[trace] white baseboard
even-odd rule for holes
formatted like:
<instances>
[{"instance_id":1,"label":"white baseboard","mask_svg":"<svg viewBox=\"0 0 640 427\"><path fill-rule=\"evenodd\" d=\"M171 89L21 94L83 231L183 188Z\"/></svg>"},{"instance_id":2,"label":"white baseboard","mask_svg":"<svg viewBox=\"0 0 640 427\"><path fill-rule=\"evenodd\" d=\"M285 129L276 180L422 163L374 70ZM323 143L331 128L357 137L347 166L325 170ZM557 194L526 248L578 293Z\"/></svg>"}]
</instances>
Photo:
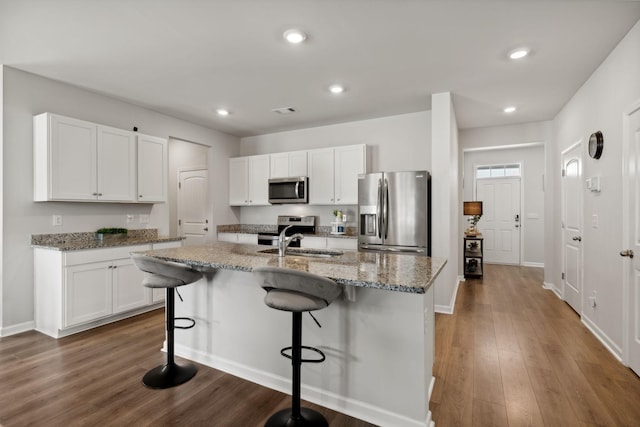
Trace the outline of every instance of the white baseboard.
<instances>
[{"instance_id":1,"label":"white baseboard","mask_svg":"<svg viewBox=\"0 0 640 427\"><path fill-rule=\"evenodd\" d=\"M529 267L544 268L544 263L528 262L524 262L523 261L522 266Z\"/></svg>"},{"instance_id":2,"label":"white baseboard","mask_svg":"<svg viewBox=\"0 0 640 427\"><path fill-rule=\"evenodd\" d=\"M424 423L407 417L402 414L390 412L358 400L352 399L313 387L301 385L301 397L308 401L374 424L384 426L413 427L421 427L432 426L431 413L427 406L427 417ZM287 394L291 393L291 380L286 378L240 364L227 359L214 356L182 346L177 345L175 349L177 355L222 371L255 383Z\"/></svg>"},{"instance_id":3,"label":"white baseboard","mask_svg":"<svg viewBox=\"0 0 640 427\"><path fill-rule=\"evenodd\" d=\"M551 290L559 299L563 299L562 296L553 283L545 282L544 281L542 287L547 290Z\"/></svg>"},{"instance_id":4,"label":"white baseboard","mask_svg":"<svg viewBox=\"0 0 640 427\"><path fill-rule=\"evenodd\" d=\"M586 316L583 314L581 317L581 321L589 330L603 345L619 362L624 364L622 360L622 349L611 340L601 329Z\"/></svg>"},{"instance_id":5,"label":"white baseboard","mask_svg":"<svg viewBox=\"0 0 640 427\"><path fill-rule=\"evenodd\" d=\"M32 330L35 328L35 321L29 321L23 323L6 327L0 328L0 337L5 337Z\"/></svg>"},{"instance_id":6,"label":"white baseboard","mask_svg":"<svg viewBox=\"0 0 640 427\"><path fill-rule=\"evenodd\" d=\"M458 275L452 296L450 302L448 306L435 304L434 306L434 310L436 313L447 314L453 314L454 312L455 303L457 295L458 288L461 281L464 281L464 277Z\"/></svg>"}]
</instances>

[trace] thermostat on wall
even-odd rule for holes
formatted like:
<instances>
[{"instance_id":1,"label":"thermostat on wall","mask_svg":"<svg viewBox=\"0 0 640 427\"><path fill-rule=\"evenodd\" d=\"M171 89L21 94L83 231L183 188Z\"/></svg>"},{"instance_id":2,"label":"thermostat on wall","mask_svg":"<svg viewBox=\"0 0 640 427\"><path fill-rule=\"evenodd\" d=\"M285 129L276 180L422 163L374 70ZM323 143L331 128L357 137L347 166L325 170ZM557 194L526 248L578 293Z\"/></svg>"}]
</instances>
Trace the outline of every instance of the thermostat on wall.
<instances>
[{"instance_id":1,"label":"thermostat on wall","mask_svg":"<svg viewBox=\"0 0 640 427\"><path fill-rule=\"evenodd\" d=\"M595 176L590 178L589 177L586 181L588 191L589 190L592 192L600 192L601 190L600 181L600 177L599 176Z\"/></svg>"}]
</instances>

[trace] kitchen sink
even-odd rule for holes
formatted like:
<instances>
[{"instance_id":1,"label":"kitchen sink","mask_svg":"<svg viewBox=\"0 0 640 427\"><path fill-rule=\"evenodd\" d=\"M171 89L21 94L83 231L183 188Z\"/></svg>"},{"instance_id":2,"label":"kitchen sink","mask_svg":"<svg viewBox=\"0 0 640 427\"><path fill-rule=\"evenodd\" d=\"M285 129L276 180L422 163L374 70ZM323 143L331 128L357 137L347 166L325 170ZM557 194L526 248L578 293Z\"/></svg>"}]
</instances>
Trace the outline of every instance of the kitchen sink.
<instances>
[{"instance_id":1,"label":"kitchen sink","mask_svg":"<svg viewBox=\"0 0 640 427\"><path fill-rule=\"evenodd\" d=\"M285 255L302 256L311 257L328 258L343 255L343 252L334 250L313 249L305 248L288 248ZM260 250L259 253L272 254L278 254L278 248L270 248L268 249Z\"/></svg>"}]
</instances>

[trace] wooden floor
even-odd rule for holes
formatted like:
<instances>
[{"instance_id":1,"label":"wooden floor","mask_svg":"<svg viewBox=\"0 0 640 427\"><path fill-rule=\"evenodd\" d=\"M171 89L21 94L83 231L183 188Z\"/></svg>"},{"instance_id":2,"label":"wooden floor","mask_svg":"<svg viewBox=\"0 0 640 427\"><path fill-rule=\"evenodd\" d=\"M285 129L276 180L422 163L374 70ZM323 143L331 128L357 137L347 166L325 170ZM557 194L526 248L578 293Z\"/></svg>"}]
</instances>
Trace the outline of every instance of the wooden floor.
<instances>
[{"instance_id":1,"label":"wooden floor","mask_svg":"<svg viewBox=\"0 0 640 427\"><path fill-rule=\"evenodd\" d=\"M434 373L437 379L430 405L437 426L496 426L507 425L588 426L640 426L640 379L616 361L600 343L582 326L577 315L551 292L542 290L542 269L486 265L484 281L470 280L460 285L454 315L436 315L436 353ZM261 426L270 414L289 405L289 396L203 366L193 380L178 387L165 390L150 390L141 385L141 378L148 369L162 363L165 355L159 351L164 336L163 311L157 311L56 341L33 331L0 339L0 426L35 426ZM331 426L365 426L369 424L312 404L307 404L325 414Z\"/></svg>"},{"instance_id":2,"label":"wooden floor","mask_svg":"<svg viewBox=\"0 0 640 427\"><path fill-rule=\"evenodd\" d=\"M543 269L534 268L487 265L484 280L469 280L460 284L454 315L436 315L436 354L434 366L436 381L430 405L437 426L513 426L532 425L561 426L640 426L640 379L630 370L619 363L581 323L578 315L550 291L542 289Z\"/></svg>"}]
</instances>

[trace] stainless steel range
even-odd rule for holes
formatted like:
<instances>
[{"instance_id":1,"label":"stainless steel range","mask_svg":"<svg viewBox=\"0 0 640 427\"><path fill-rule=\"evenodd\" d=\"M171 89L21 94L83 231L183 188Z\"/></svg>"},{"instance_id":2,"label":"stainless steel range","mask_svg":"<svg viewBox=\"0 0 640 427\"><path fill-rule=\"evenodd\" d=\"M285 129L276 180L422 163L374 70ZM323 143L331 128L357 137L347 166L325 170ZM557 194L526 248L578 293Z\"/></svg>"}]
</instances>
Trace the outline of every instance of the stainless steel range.
<instances>
[{"instance_id":1,"label":"stainless steel range","mask_svg":"<svg viewBox=\"0 0 640 427\"><path fill-rule=\"evenodd\" d=\"M285 235L288 236L298 233L307 234L316 234L316 216L278 216L277 223L277 232L263 232L258 235L258 244L261 245L277 246L279 233L290 225L291 227L285 231ZM300 247L300 240L295 240L288 245L291 247Z\"/></svg>"}]
</instances>

